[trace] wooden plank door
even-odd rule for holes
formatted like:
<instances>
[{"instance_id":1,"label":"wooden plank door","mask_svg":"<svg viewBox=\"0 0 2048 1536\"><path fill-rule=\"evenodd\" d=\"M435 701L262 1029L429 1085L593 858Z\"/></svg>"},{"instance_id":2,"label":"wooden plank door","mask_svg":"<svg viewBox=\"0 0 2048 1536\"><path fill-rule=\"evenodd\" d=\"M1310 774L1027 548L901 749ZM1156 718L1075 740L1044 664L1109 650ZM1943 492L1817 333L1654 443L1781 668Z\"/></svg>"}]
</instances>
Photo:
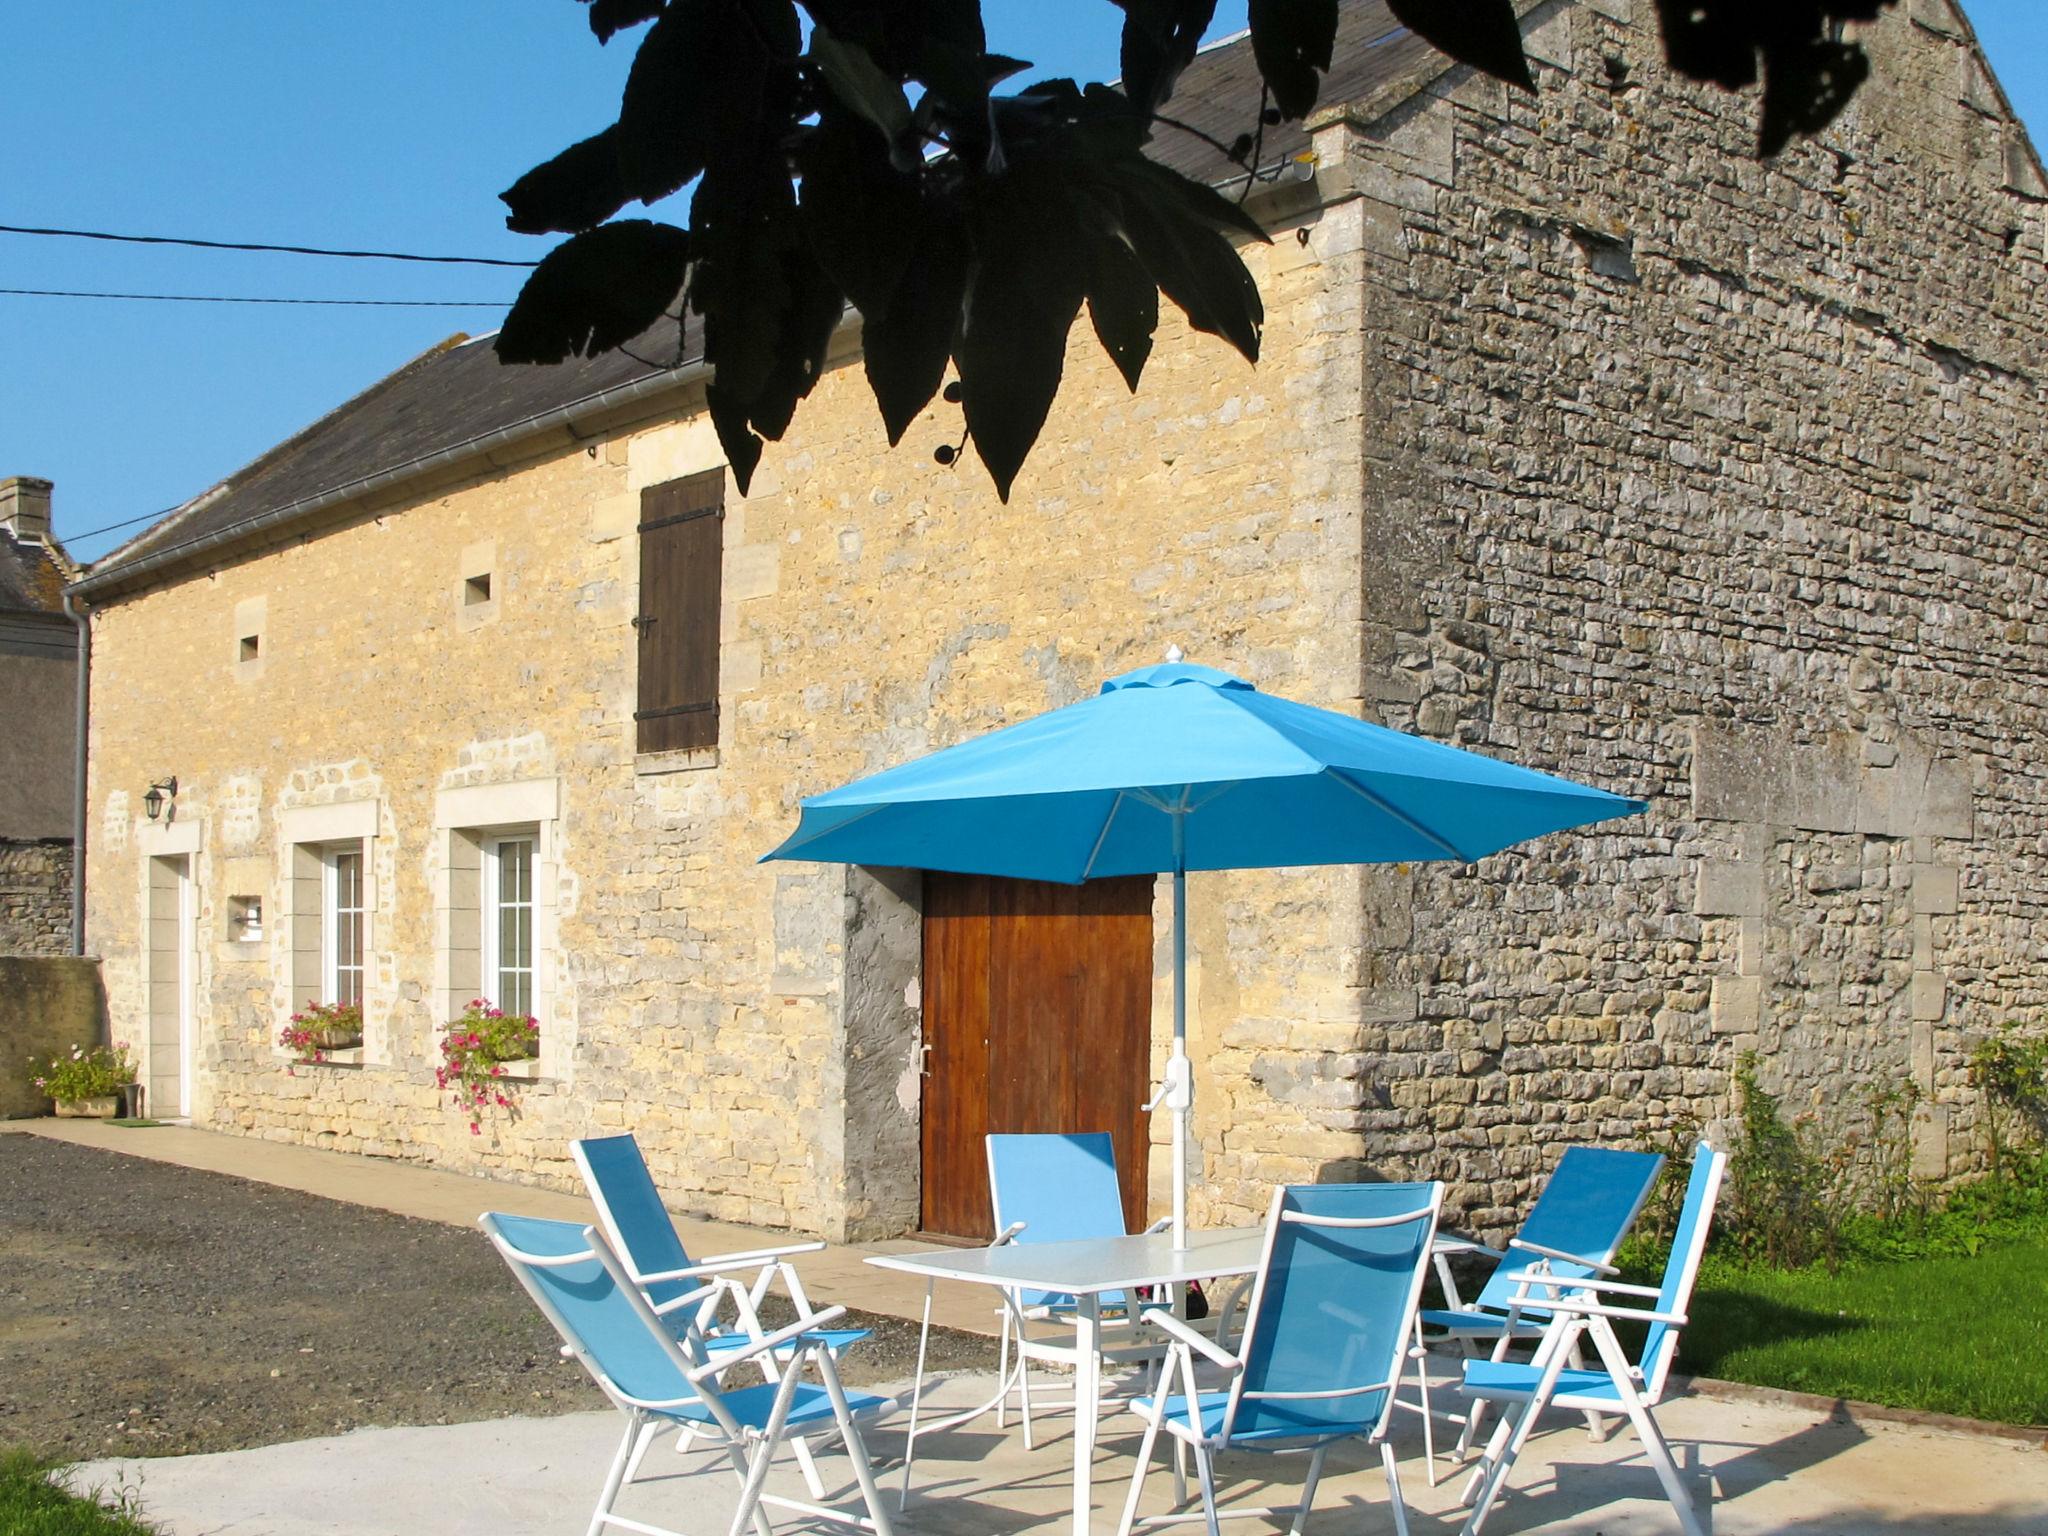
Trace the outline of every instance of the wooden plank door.
<instances>
[{"instance_id":1,"label":"wooden plank door","mask_svg":"<svg viewBox=\"0 0 2048 1536\"><path fill-rule=\"evenodd\" d=\"M1152 953L1152 878L1102 880L1080 886L931 873L925 878L924 959L923 1227L935 1233L984 1238L993 1235L984 1138L990 1132L1109 1132L1113 1137L1128 1225L1135 1231L1144 1225L1147 1124L1141 1108L1148 1088Z\"/></svg>"}]
</instances>

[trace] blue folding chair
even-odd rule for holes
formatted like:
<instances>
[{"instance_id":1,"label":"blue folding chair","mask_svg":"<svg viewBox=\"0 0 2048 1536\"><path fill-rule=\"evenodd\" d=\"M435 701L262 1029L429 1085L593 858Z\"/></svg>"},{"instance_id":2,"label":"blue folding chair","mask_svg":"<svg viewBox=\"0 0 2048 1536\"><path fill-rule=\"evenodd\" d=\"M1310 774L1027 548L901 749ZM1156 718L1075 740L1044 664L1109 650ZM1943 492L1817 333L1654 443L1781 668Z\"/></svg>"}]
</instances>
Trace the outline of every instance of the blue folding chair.
<instances>
[{"instance_id":1,"label":"blue folding chair","mask_svg":"<svg viewBox=\"0 0 2048 1536\"><path fill-rule=\"evenodd\" d=\"M764 1333L757 1311L779 1276L799 1315L815 1310L790 1259L795 1255L823 1250L824 1242L810 1241L691 1259L662 1200L633 1134L575 1140L570 1146L609 1246L659 1316L666 1318L679 1338L692 1327L712 1356L745 1348ZM869 1336L866 1329L827 1329L815 1338L834 1355ZM797 1438L794 1452L815 1497L824 1495L808 1442ZM778 1361L789 1356L787 1349L755 1357L767 1382L777 1380ZM751 1275L745 1284L706 1287L709 1278ZM728 1322L718 1315L729 1303L734 1315Z\"/></svg>"},{"instance_id":2,"label":"blue folding chair","mask_svg":"<svg viewBox=\"0 0 2048 1536\"><path fill-rule=\"evenodd\" d=\"M1477 1400L1503 1405L1502 1418L1464 1493L1473 1508L1462 1536L1477 1536L1535 1422L1547 1406L1588 1413L1625 1414L1630 1420L1687 1536L1705 1534L1652 1410L1662 1399L1704 1251L1728 1156L1702 1140L1695 1151L1692 1171L1661 1285L1653 1288L1583 1274L1558 1287L1539 1268L1527 1272L1510 1306L1540 1312L1549 1319L1535 1355L1528 1363L1482 1360L1465 1362L1463 1390ZM1647 1324L1641 1354L1631 1363L1613 1328L1617 1320ZM1573 1366L1577 1346L1590 1337L1599 1358L1598 1369ZM1637 1298L1636 1306L1614 1298Z\"/></svg>"},{"instance_id":3,"label":"blue folding chair","mask_svg":"<svg viewBox=\"0 0 2048 1536\"><path fill-rule=\"evenodd\" d=\"M1170 1347L1159 1391L1130 1403L1147 1424L1119 1533L1130 1534L1160 1429L1188 1448L1196 1464L1203 1510L1149 1518L1146 1525L1205 1520L1212 1536L1218 1528L1213 1456L1223 1449L1310 1452L1299 1503L1281 1508L1231 1509L1231 1516L1292 1516L1290 1531L1300 1536L1331 1444L1354 1437L1379 1445L1398 1534L1407 1536L1406 1512L1389 1432L1398 1383L1406 1367L1444 1188L1435 1182L1294 1186L1277 1189L1268 1218L1265 1252L1253 1285L1244 1335L1233 1353L1169 1314L1148 1309L1142 1321L1166 1335ZM1201 1391L1196 1378L1197 1358L1228 1376L1223 1389Z\"/></svg>"},{"instance_id":4,"label":"blue folding chair","mask_svg":"<svg viewBox=\"0 0 2048 1536\"><path fill-rule=\"evenodd\" d=\"M996 1133L985 1137L996 1233L990 1246L1128 1236L1112 1139L1108 1133ZM964 1424L993 1409L1004 1426L1011 1392L1018 1394L1026 1448L1033 1447L1028 1361L1071 1366L1077 1361L1073 1342L1057 1333L1032 1333L1031 1322L1063 1324L1073 1317L1078 1303L1070 1294L1024 1289L1003 1291L997 1386L990 1399L931 1424L920 1423L931 1298L928 1286L902 1471L901 1502L907 1505L917 1438ZM1116 1291L1102 1295L1105 1329L1129 1330L1130 1300ZM1151 1343L1138 1348L1102 1348L1101 1357L1119 1366L1158 1360L1161 1346ZM1147 1230L1164 1230L1163 1220Z\"/></svg>"},{"instance_id":5,"label":"blue folding chair","mask_svg":"<svg viewBox=\"0 0 2048 1536\"><path fill-rule=\"evenodd\" d=\"M1111 1134L1097 1133L999 1133L986 1136L992 1204L997 1235L994 1245L1046 1243L1128 1235ZM1072 1364L1073 1344L1058 1335L1032 1334L1031 1323L1071 1319L1077 1299L1061 1293L1021 1289L1005 1292L999 1351L998 1425L1006 1424L1006 1406L1013 1379L1009 1363L1013 1348L1017 1359L1014 1379L1027 1449L1032 1447L1028 1362ZM1130 1322L1130 1297L1110 1291L1099 1299L1107 1323ZM1117 1363L1132 1363L1127 1350L1105 1351ZM1162 1231L1171 1223L1164 1218L1147 1230Z\"/></svg>"},{"instance_id":6,"label":"blue folding chair","mask_svg":"<svg viewBox=\"0 0 2048 1536\"><path fill-rule=\"evenodd\" d=\"M676 1311L682 1293L701 1294L703 1279L752 1270L754 1278L744 1287L720 1291L699 1304L695 1322L712 1350L734 1347L759 1330L753 1313L779 1276L800 1313L813 1310L790 1258L824 1249L825 1243L815 1240L693 1259L686 1250L632 1133L621 1135L572 1141L571 1150L609 1245L660 1316ZM829 1330L824 1340L835 1353L869 1336L867 1329ZM714 1314L727 1297L740 1306L739 1334Z\"/></svg>"},{"instance_id":7,"label":"blue folding chair","mask_svg":"<svg viewBox=\"0 0 2048 1536\"><path fill-rule=\"evenodd\" d=\"M685 1429L726 1450L742 1488L732 1532L752 1523L758 1536L771 1536L763 1504L891 1536L858 1424L893 1407L888 1399L843 1389L831 1352L821 1343L823 1327L844 1313L843 1307L801 1316L789 1326L712 1358L694 1331L662 1318L594 1227L487 1212L479 1223L566 1346L626 1417L626 1427L587 1530L592 1536L609 1524L650 1536L681 1534L618 1515L613 1508L655 1437L666 1428ZM764 1486L777 1447L805 1430L839 1434L868 1514L863 1517L769 1494ZM734 1365L768 1359L780 1350L788 1353L777 1380L733 1391L718 1378ZM738 1281L716 1276L704 1290L738 1290ZM814 1370L817 1386L801 1379Z\"/></svg>"},{"instance_id":8,"label":"blue folding chair","mask_svg":"<svg viewBox=\"0 0 2048 1536\"><path fill-rule=\"evenodd\" d=\"M1436 1245L1437 1270L1447 1306L1420 1312L1423 1328L1442 1330L1459 1343L1467 1356L1504 1360L1511 1345L1538 1341L1549 1319L1538 1308L1524 1307L1517 1313L1511 1304L1532 1266L1540 1266L1551 1279L1615 1273L1611 1260L1639 1214L1664 1164L1659 1153L1575 1146L1566 1150L1518 1233L1503 1252L1467 1238L1440 1238ZM1486 1255L1498 1261L1477 1295L1468 1302L1461 1299L1449 1261L1457 1255ZM1459 1456L1468 1452L1486 1411L1483 1400L1473 1401L1456 1447ZM1426 1452L1433 1484L1435 1462L1432 1432ZM1430 1428L1425 1397L1425 1429Z\"/></svg>"}]
</instances>

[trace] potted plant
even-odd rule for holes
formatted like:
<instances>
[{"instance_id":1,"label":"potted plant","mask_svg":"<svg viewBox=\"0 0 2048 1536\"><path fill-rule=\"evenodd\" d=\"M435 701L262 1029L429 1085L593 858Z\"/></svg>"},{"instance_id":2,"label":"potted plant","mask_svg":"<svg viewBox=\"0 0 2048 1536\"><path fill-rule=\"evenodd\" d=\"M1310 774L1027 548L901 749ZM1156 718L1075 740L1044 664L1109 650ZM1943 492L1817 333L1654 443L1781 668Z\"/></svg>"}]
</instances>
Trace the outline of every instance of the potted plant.
<instances>
[{"instance_id":1,"label":"potted plant","mask_svg":"<svg viewBox=\"0 0 2048 1536\"><path fill-rule=\"evenodd\" d=\"M539 1032L537 1021L528 1015L504 1013L483 999L473 999L462 1016L451 1025L442 1042L443 1063L436 1069L436 1086L449 1091L458 1107L469 1113L471 1134L480 1134L482 1116L493 1107L511 1110L512 1104L505 1092L506 1064L538 1056Z\"/></svg>"},{"instance_id":2,"label":"potted plant","mask_svg":"<svg viewBox=\"0 0 2048 1536\"><path fill-rule=\"evenodd\" d=\"M299 1063L317 1063L326 1060L325 1052L359 1046L363 1037L363 1016L360 1002L332 1003L309 1002L301 1012L293 1014L279 1035L279 1044L294 1052Z\"/></svg>"},{"instance_id":3,"label":"potted plant","mask_svg":"<svg viewBox=\"0 0 2048 1536\"><path fill-rule=\"evenodd\" d=\"M135 1082L136 1067L126 1042L115 1041L111 1046L73 1047L69 1053L52 1056L32 1078L36 1087L54 1101L59 1117L113 1118L120 1113L122 1092Z\"/></svg>"}]
</instances>

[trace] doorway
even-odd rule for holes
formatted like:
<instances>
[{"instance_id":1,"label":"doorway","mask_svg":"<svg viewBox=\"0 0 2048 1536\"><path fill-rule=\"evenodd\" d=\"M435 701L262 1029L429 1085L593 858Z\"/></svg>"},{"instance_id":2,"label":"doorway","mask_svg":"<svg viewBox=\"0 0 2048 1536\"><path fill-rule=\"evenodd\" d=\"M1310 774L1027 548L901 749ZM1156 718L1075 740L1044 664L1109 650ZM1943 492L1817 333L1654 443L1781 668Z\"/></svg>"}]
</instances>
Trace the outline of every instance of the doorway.
<instances>
[{"instance_id":1,"label":"doorway","mask_svg":"<svg viewBox=\"0 0 2048 1536\"><path fill-rule=\"evenodd\" d=\"M146 1096L149 1112L160 1117L181 1117L191 1114L196 1025L193 1000L194 907L189 854L149 859L147 929L148 961L148 1036Z\"/></svg>"},{"instance_id":2,"label":"doorway","mask_svg":"<svg viewBox=\"0 0 2048 1536\"><path fill-rule=\"evenodd\" d=\"M1153 878L1140 876L1069 885L932 872L924 878L923 956L922 1227L930 1233L985 1239L993 1235L984 1137L991 1132L1109 1132L1113 1139L1128 1227L1142 1230L1145 1210L1151 996Z\"/></svg>"}]
</instances>

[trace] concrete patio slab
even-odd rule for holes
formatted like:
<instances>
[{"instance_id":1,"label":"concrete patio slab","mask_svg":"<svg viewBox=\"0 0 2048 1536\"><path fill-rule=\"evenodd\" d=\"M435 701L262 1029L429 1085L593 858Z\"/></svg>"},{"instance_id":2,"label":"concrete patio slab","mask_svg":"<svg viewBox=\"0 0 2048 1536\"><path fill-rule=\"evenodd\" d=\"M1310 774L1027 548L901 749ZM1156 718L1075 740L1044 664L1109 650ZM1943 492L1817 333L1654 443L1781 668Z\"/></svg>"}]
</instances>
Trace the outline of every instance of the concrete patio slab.
<instances>
[{"instance_id":1,"label":"concrete patio slab","mask_svg":"<svg viewBox=\"0 0 2048 1536\"><path fill-rule=\"evenodd\" d=\"M507 1419L442 1427L375 1430L219 1455L87 1463L72 1473L77 1485L128 1488L171 1536L320 1536L554 1536L583 1527L622 1423L609 1411L544 1419ZM2048 1531L2048 1454L2018 1442L1888 1425L1861 1425L1807 1410L1688 1397L1668 1403L1659 1417L1707 1507L1713 1536L2041 1536ZM896 1527L919 1536L986 1536L1066 1528L1071 1446L1063 1417L1040 1421L1047 1432L1032 1452L988 1419L920 1444L915 1497ZM1562 1423L1532 1441L1488 1532L1548 1531L1568 1536L1667 1536L1678 1527L1630 1435L1594 1444L1580 1427ZM679 1457L658 1446L619 1512L706 1536L727 1529L737 1489L729 1469L703 1454ZM1310 1532L1393 1530L1379 1464L1348 1450L1332 1456ZM1428 1486L1413 1421L1403 1430L1401 1471L1416 1536L1456 1531L1458 1478ZM1300 1474L1300 1460L1234 1456L1218 1468L1228 1500L1243 1505L1284 1501ZM1131 1470L1136 1436L1112 1419L1097 1468L1095 1531L1113 1531ZM870 1431L870 1447L882 1462L901 1454L901 1415ZM844 1459L832 1454L822 1462L835 1499L854 1496ZM963 1402L990 1386L986 1377L949 1380L942 1399ZM1171 1480L1159 1471L1147 1489L1146 1513L1163 1511ZM783 1465L773 1486L802 1497L794 1467ZM893 1518L895 1480L884 1471ZM802 1525L785 1515L778 1530Z\"/></svg>"}]
</instances>

